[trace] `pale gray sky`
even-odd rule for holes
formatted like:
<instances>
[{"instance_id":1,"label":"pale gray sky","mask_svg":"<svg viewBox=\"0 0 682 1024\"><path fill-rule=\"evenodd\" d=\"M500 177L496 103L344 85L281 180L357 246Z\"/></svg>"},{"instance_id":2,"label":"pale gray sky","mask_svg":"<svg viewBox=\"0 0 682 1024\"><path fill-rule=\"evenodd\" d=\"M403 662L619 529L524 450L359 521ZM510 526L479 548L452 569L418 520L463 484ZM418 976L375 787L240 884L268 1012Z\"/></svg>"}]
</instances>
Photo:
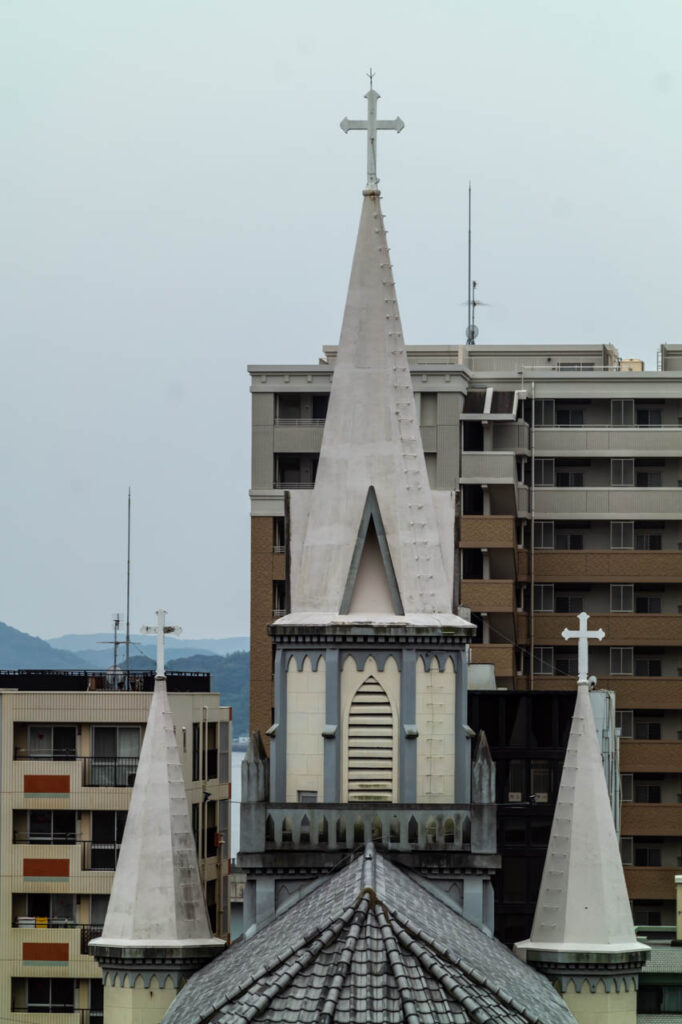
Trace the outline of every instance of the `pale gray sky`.
<instances>
[{"instance_id":1,"label":"pale gray sky","mask_svg":"<svg viewBox=\"0 0 682 1024\"><path fill-rule=\"evenodd\" d=\"M191 637L248 632L249 362L312 361L337 341L364 180L364 136L340 132L341 117L364 117L367 68L376 68L381 117L403 117L406 131L379 137L379 167L405 336L409 343L460 343L465 325L467 180L474 189L474 265L480 297L494 304L480 313L481 340L504 344L609 342L653 367L659 342L681 342L682 8L678 0L456 0L347 2L196 0L61 0L5 0L0 13L3 169L1 173L3 330L0 525L0 620L41 636L106 629L112 612L124 608L125 489L134 487L133 626L138 627L162 604Z\"/></svg>"}]
</instances>

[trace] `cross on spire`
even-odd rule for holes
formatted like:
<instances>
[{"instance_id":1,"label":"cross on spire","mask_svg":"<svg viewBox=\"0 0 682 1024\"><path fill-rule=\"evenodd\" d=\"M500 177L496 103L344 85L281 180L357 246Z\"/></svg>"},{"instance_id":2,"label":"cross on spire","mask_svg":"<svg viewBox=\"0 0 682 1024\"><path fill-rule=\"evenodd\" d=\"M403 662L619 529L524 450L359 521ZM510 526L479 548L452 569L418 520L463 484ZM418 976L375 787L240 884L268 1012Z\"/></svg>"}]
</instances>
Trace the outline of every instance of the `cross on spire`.
<instances>
[{"instance_id":1,"label":"cross on spire","mask_svg":"<svg viewBox=\"0 0 682 1024\"><path fill-rule=\"evenodd\" d=\"M566 627L562 632L562 636L565 640L578 638L578 683L588 683L588 640L593 639L601 641L605 636L604 630L600 629L591 631L587 629L587 624L590 617L587 613L583 612L577 615L580 624L578 630L570 630Z\"/></svg>"},{"instance_id":2,"label":"cross on spire","mask_svg":"<svg viewBox=\"0 0 682 1024\"><path fill-rule=\"evenodd\" d=\"M339 123L344 133L354 130L363 130L367 132L367 190L376 190L379 182L377 175L376 156L377 130L393 130L399 133L404 127L404 122L398 117L393 120L377 120L377 102L380 96L373 88L373 81L374 73L371 68L369 73L370 83L370 90L365 94L368 104L367 120L350 120L346 117Z\"/></svg>"},{"instance_id":3,"label":"cross on spire","mask_svg":"<svg viewBox=\"0 0 682 1024\"><path fill-rule=\"evenodd\" d=\"M183 630L178 626L170 626L165 624L165 617L167 613L164 609L160 609L156 611L157 621L156 626L141 626L141 632L145 634L156 634L157 638L157 653L156 678L165 678L164 652L165 650L165 634L180 634Z\"/></svg>"}]
</instances>

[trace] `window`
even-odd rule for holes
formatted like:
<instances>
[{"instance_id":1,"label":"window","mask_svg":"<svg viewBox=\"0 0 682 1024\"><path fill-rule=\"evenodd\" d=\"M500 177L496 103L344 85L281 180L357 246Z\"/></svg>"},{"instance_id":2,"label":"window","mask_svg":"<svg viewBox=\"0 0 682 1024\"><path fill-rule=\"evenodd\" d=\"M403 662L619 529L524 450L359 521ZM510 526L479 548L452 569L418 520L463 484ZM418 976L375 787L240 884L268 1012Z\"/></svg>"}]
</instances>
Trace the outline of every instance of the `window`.
<instances>
[{"instance_id":1,"label":"window","mask_svg":"<svg viewBox=\"0 0 682 1024\"><path fill-rule=\"evenodd\" d=\"M616 730L620 729L620 734L622 739L629 739L633 738L634 722L633 710L617 710L615 713L615 718Z\"/></svg>"},{"instance_id":2,"label":"window","mask_svg":"<svg viewBox=\"0 0 682 1024\"><path fill-rule=\"evenodd\" d=\"M660 658L643 655L639 655L635 657L635 675L639 676L658 677L662 676L662 663Z\"/></svg>"},{"instance_id":3,"label":"window","mask_svg":"<svg viewBox=\"0 0 682 1024\"><path fill-rule=\"evenodd\" d=\"M583 487L583 481L584 479L582 471L568 470L562 470L556 472L556 485L559 487Z\"/></svg>"},{"instance_id":4,"label":"window","mask_svg":"<svg viewBox=\"0 0 682 1024\"><path fill-rule=\"evenodd\" d=\"M26 910L28 918L46 918L52 928L60 924L71 925L76 922L76 898L74 894L42 894L35 893L26 895Z\"/></svg>"},{"instance_id":5,"label":"window","mask_svg":"<svg viewBox=\"0 0 682 1024\"><path fill-rule=\"evenodd\" d=\"M535 647L534 652L534 672L538 674L550 675L554 674L554 647Z\"/></svg>"},{"instance_id":6,"label":"window","mask_svg":"<svg viewBox=\"0 0 682 1024\"><path fill-rule=\"evenodd\" d=\"M539 487L550 486L554 486L555 468L555 463L553 458L540 458L535 460L535 485Z\"/></svg>"},{"instance_id":7,"label":"window","mask_svg":"<svg viewBox=\"0 0 682 1024\"><path fill-rule=\"evenodd\" d=\"M553 584L535 584L534 589L534 602L535 610L539 612L554 612L554 588Z\"/></svg>"},{"instance_id":8,"label":"window","mask_svg":"<svg viewBox=\"0 0 682 1024\"><path fill-rule=\"evenodd\" d=\"M611 486L633 486L634 478L634 459L611 459Z\"/></svg>"},{"instance_id":9,"label":"window","mask_svg":"<svg viewBox=\"0 0 682 1024\"><path fill-rule=\"evenodd\" d=\"M76 841L76 820L75 811L43 810L29 810L28 815L28 843L34 843L57 844L55 843L72 844Z\"/></svg>"},{"instance_id":10,"label":"window","mask_svg":"<svg viewBox=\"0 0 682 1024\"><path fill-rule=\"evenodd\" d=\"M76 726L44 725L28 725L28 759L73 760L76 755Z\"/></svg>"},{"instance_id":11,"label":"window","mask_svg":"<svg viewBox=\"0 0 682 1024\"><path fill-rule=\"evenodd\" d=\"M357 690L350 706L347 733L347 801L390 801L393 796L393 715L388 695L381 685L373 676L369 676Z\"/></svg>"},{"instance_id":12,"label":"window","mask_svg":"<svg viewBox=\"0 0 682 1024\"><path fill-rule=\"evenodd\" d=\"M611 424L614 426L630 426L634 424L634 400L630 399L613 399L611 402Z\"/></svg>"},{"instance_id":13,"label":"window","mask_svg":"<svg viewBox=\"0 0 682 1024\"><path fill-rule=\"evenodd\" d=\"M553 426L555 422L554 415L554 400L550 399L537 400L535 404L535 426Z\"/></svg>"},{"instance_id":14,"label":"window","mask_svg":"<svg viewBox=\"0 0 682 1024\"><path fill-rule=\"evenodd\" d=\"M298 798L298 803L316 803L318 798L318 792L310 790L299 790L297 794Z\"/></svg>"},{"instance_id":15,"label":"window","mask_svg":"<svg viewBox=\"0 0 682 1024\"><path fill-rule=\"evenodd\" d=\"M519 803L523 802L525 793L525 781L524 762L520 760L511 760L508 765L507 784L505 788L505 801L509 803Z\"/></svg>"},{"instance_id":16,"label":"window","mask_svg":"<svg viewBox=\"0 0 682 1024\"><path fill-rule=\"evenodd\" d=\"M633 798L633 773L627 773L625 774L621 774L620 778L621 788L621 794L623 802L632 802Z\"/></svg>"},{"instance_id":17,"label":"window","mask_svg":"<svg viewBox=\"0 0 682 1024\"><path fill-rule=\"evenodd\" d=\"M554 521L535 521L535 547L542 549L554 549Z\"/></svg>"},{"instance_id":18,"label":"window","mask_svg":"<svg viewBox=\"0 0 682 1024\"><path fill-rule=\"evenodd\" d=\"M636 422L638 426L653 427L660 427L662 423L662 414L660 408L646 408L638 407L636 411Z\"/></svg>"},{"instance_id":19,"label":"window","mask_svg":"<svg viewBox=\"0 0 682 1024\"><path fill-rule=\"evenodd\" d=\"M127 815L127 811L93 811L91 824L92 832L92 838L90 846L90 866L92 870L114 870L117 862L124 831Z\"/></svg>"},{"instance_id":20,"label":"window","mask_svg":"<svg viewBox=\"0 0 682 1024\"><path fill-rule=\"evenodd\" d=\"M634 726L634 738L640 740L661 740L661 726L660 722L635 719Z\"/></svg>"},{"instance_id":21,"label":"window","mask_svg":"<svg viewBox=\"0 0 682 1024\"><path fill-rule=\"evenodd\" d=\"M531 762L530 777L530 795L532 800L536 803L548 803L552 792L553 784L553 773L551 764L547 761L534 760Z\"/></svg>"},{"instance_id":22,"label":"window","mask_svg":"<svg viewBox=\"0 0 682 1024\"><path fill-rule=\"evenodd\" d=\"M661 867L661 846L646 845L638 845L634 848L634 865L646 867Z\"/></svg>"},{"instance_id":23,"label":"window","mask_svg":"<svg viewBox=\"0 0 682 1024\"><path fill-rule=\"evenodd\" d=\"M138 764L140 749L140 726L124 726L114 727L94 726L93 731L93 755L91 762L89 784L95 786L105 786L124 787L133 785Z\"/></svg>"},{"instance_id":24,"label":"window","mask_svg":"<svg viewBox=\"0 0 682 1024\"><path fill-rule=\"evenodd\" d=\"M572 594L557 594L555 601L555 611L558 613L571 614L578 614L583 611L584 600L582 595Z\"/></svg>"},{"instance_id":25,"label":"window","mask_svg":"<svg viewBox=\"0 0 682 1024\"><path fill-rule=\"evenodd\" d=\"M27 978L26 983L26 1007L27 1011L50 1013L72 1013L74 1009L74 981L70 978Z\"/></svg>"},{"instance_id":26,"label":"window","mask_svg":"<svg viewBox=\"0 0 682 1024\"><path fill-rule=\"evenodd\" d=\"M613 521L611 524L611 549L632 549L633 543L634 523L631 521Z\"/></svg>"},{"instance_id":27,"label":"window","mask_svg":"<svg viewBox=\"0 0 682 1024\"><path fill-rule=\"evenodd\" d=\"M610 589L610 608L611 612L633 612L634 590L634 586L631 584L611 584Z\"/></svg>"},{"instance_id":28,"label":"window","mask_svg":"<svg viewBox=\"0 0 682 1024\"><path fill-rule=\"evenodd\" d=\"M661 614L661 599L659 596L637 595L635 601L635 611L639 614Z\"/></svg>"},{"instance_id":29,"label":"window","mask_svg":"<svg viewBox=\"0 0 682 1024\"><path fill-rule=\"evenodd\" d=\"M610 649L610 674L615 675L631 675L633 672L633 647L614 647Z\"/></svg>"},{"instance_id":30,"label":"window","mask_svg":"<svg viewBox=\"0 0 682 1024\"><path fill-rule=\"evenodd\" d=\"M621 836L620 842L621 858L623 865L633 865L633 837Z\"/></svg>"},{"instance_id":31,"label":"window","mask_svg":"<svg viewBox=\"0 0 682 1024\"><path fill-rule=\"evenodd\" d=\"M661 534L647 533L638 533L635 538L635 546L636 550L655 550L657 551L662 550L662 538Z\"/></svg>"},{"instance_id":32,"label":"window","mask_svg":"<svg viewBox=\"0 0 682 1024\"><path fill-rule=\"evenodd\" d=\"M556 408L556 424L560 426L582 426L584 421L583 409L574 407Z\"/></svg>"},{"instance_id":33,"label":"window","mask_svg":"<svg viewBox=\"0 0 682 1024\"><path fill-rule=\"evenodd\" d=\"M638 782L635 785L635 801L639 803L661 803L661 784L642 783Z\"/></svg>"},{"instance_id":34,"label":"window","mask_svg":"<svg viewBox=\"0 0 682 1024\"><path fill-rule=\"evenodd\" d=\"M557 532L555 545L557 550L583 550L584 544L584 538L582 534L569 533L561 532Z\"/></svg>"},{"instance_id":35,"label":"window","mask_svg":"<svg viewBox=\"0 0 682 1024\"><path fill-rule=\"evenodd\" d=\"M635 481L637 487L662 487L662 474L660 470L637 470Z\"/></svg>"},{"instance_id":36,"label":"window","mask_svg":"<svg viewBox=\"0 0 682 1024\"><path fill-rule=\"evenodd\" d=\"M563 650L555 652L555 671L557 675L572 676L578 675L578 655L576 650Z\"/></svg>"}]
</instances>

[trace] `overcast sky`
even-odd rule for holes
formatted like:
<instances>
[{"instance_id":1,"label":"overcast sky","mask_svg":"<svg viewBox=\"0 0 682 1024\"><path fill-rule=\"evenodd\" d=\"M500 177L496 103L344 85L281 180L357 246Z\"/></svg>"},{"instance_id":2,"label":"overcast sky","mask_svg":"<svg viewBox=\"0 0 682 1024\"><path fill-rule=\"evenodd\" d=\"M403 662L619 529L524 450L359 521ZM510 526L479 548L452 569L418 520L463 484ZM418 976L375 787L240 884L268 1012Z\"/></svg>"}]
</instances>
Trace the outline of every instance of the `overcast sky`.
<instances>
[{"instance_id":1,"label":"overcast sky","mask_svg":"<svg viewBox=\"0 0 682 1024\"><path fill-rule=\"evenodd\" d=\"M381 117L402 116L406 130L379 138L379 171L405 336L409 344L462 343L466 314L466 188L471 178L474 197L474 275L479 282L481 343L610 343L654 368L660 342L682 342L682 97L680 0L489 0L332 2L204 0L4 0L0 13L2 96L2 372L0 530L0 620L40 636L105 629L124 604L126 487L133 486L133 627L164 606L190 637L248 633L249 396L246 363L317 362L322 346L338 339L365 174L365 136L341 133L339 120L365 116L366 70L375 67Z\"/></svg>"}]
</instances>

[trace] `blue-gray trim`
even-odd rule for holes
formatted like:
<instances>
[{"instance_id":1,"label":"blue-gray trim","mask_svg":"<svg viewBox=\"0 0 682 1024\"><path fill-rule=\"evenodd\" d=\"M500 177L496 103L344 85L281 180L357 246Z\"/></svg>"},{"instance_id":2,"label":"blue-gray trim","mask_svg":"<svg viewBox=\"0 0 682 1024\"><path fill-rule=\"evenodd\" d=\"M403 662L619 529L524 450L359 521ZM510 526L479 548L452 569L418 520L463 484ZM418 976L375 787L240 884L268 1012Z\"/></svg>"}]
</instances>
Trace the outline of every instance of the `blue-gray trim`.
<instances>
[{"instance_id":1,"label":"blue-gray trim","mask_svg":"<svg viewBox=\"0 0 682 1024\"><path fill-rule=\"evenodd\" d=\"M324 657L324 651L311 650L309 651L306 650L302 651L288 652L286 668L288 670L290 662L293 659L299 672L303 671L303 664L306 657L310 658L312 670L317 672L320 659Z\"/></svg>"},{"instance_id":2,"label":"blue-gray trim","mask_svg":"<svg viewBox=\"0 0 682 1024\"><path fill-rule=\"evenodd\" d=\"M454 724L455 746L455 803L469 804L471 799L471 784L470 780L471 768L470 739L466 733L467 717L467 687L468 683L466 658L464 652L451 652L455 668L455 720Z\"/></svg>"},{"instance_id":3,"label":"blue-gray trim","mask_svg":"<svg viewBox=\"0 0 682 1024\"><path fill-rule=\"evenodd\" d=\"M368 648L343 652L341 665L345 664L346 658L352 658L359 672L363 671L369 656L375 659L378 671L384 671L386 662L389 657L393 657L400 668L401 651L397 650L379 650Z\"/></svg>"},{"instance_id":4,"label":"blue-gray trim","mask_svg":"<svg viewBox=\"0 0 682 1024\"><path fill-rule=\"evenodd\" d=\"M387 539L374 487L370 485L361 518L339 614L349 614L356 579L370 525L374 527L390 593L394 615L404 615L404 610Z\"/></svg>"},{"instance_id":5,"label":"blue-gray trim","mask_svg":"<svg viewBox=\"0 0 682 1024\"><path fill-rule=\"evenodd\" d=\"M405 734L405 726L416 722L416 652L414 648L403 650L400 678L400 723L398 740L399 744L399 803L415 803L417 798L417 737L408 738Z\"/></svg>"},{"instance_id":6,"label":"blue-gray trim","mask_svg":"<svg viewBox=\"0 0 682 1024\"><path fill-rule=\"evenodd\" d=\"M336 726L334 735L325 735L323 740L324 748L324 802L339 802L341 789L340 772L341 767L340 686L339 649L328 649L325 658L326 695L325 700L325 727Z\"/></svg>"},{"instance_id":7,"label":"blue-gray trim","mask_svg":"<svg viewBox=\"0 0 682 1024\"><path fill-rule=\"evenodd\" d=\"M287 731L287 677L288 653L280 648L275 651L274 680L275 720L281 726L271 740L271 747L270 768L271 772L270 783L271 799L276 802L286 800L286 753Z\"/></svg>"},{"instance_id":8,"label":"blue-gray trim","mask_svg":"<svg viewBox=\"0 0 682 1024\"><path fill-rule=\"evenodd\" d=\"M422 662L425 671L429 672L431 664L433 658L436 658L440 673L446 670L448 658L452 657L452 652L434 651L429 652L420 652L418 657Z\"/></svg>"}]
</instances>

